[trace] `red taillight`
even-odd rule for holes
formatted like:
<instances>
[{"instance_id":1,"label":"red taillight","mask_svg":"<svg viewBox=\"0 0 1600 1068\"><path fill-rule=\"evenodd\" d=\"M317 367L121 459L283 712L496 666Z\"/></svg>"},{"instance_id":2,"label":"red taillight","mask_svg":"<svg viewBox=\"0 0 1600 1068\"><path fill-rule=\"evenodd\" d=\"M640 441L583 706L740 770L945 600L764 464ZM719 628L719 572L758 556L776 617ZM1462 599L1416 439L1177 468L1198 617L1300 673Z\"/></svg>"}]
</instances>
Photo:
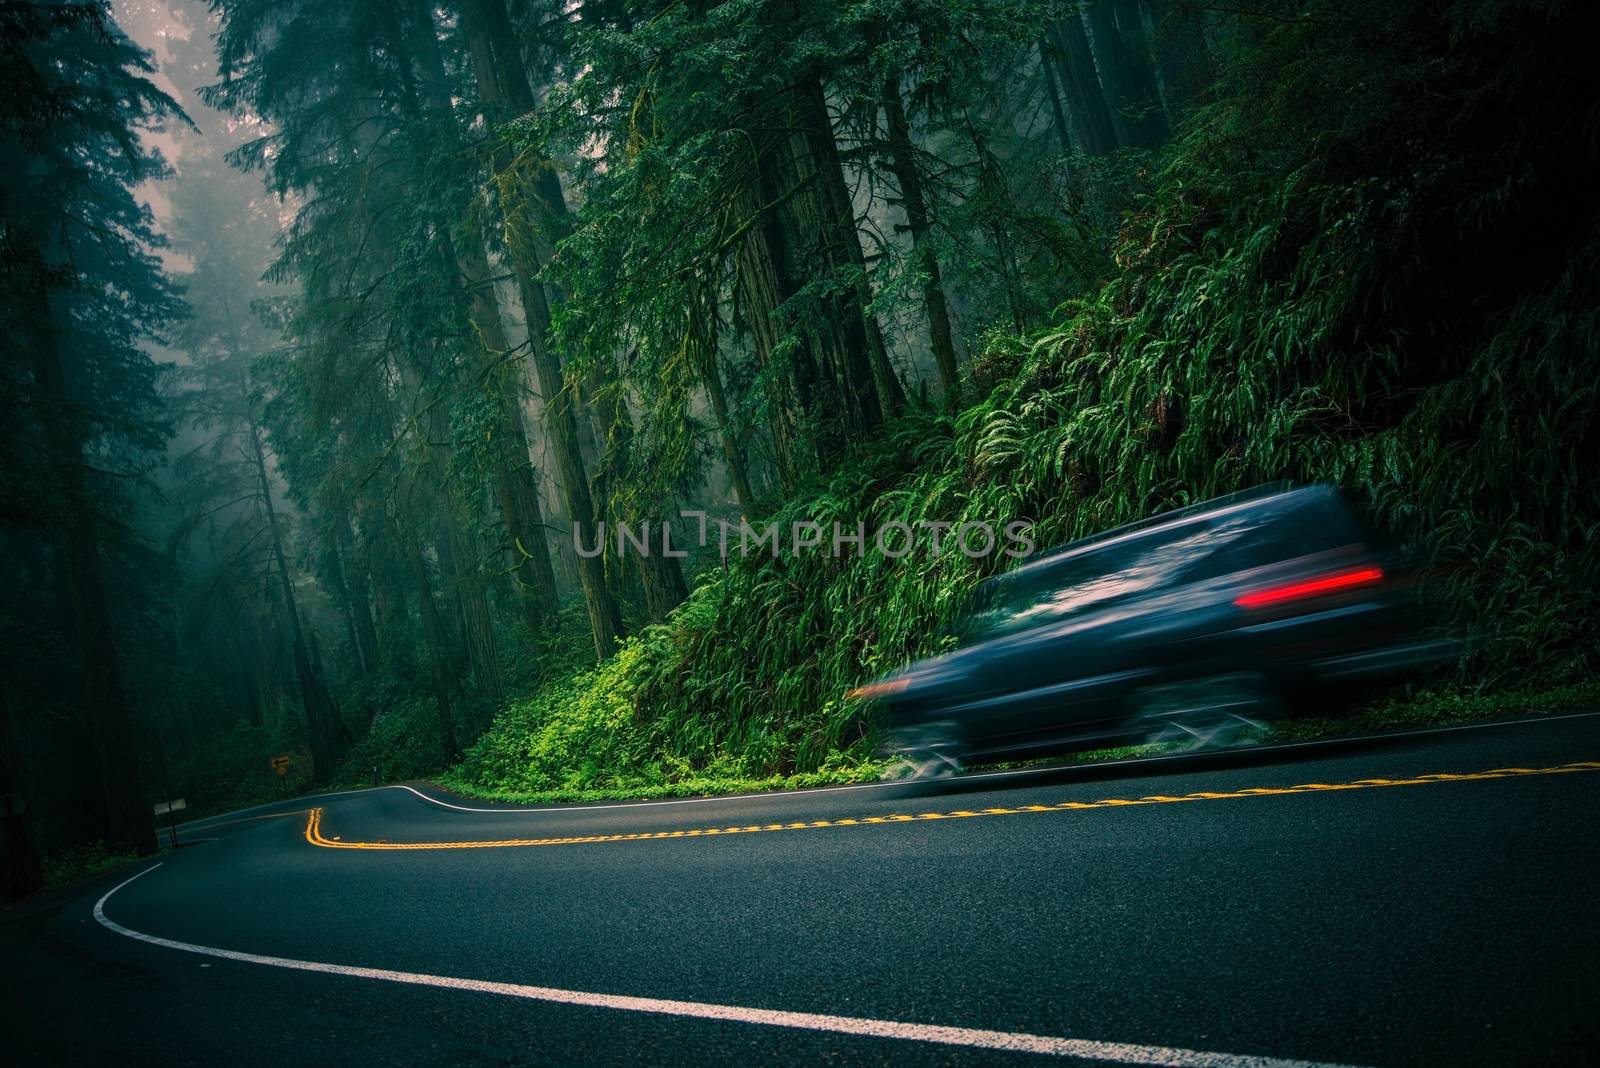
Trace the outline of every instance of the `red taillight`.
<instances>
[{"instance_id":1,"label":"red taillight","mask_svg":"<svg viewBox=\"0 0 1600 1068\"><path fill-rule=\"evenodd\" d=\"M1383 571L1376 567L1364 567L1335 573L1314 578L1262 589L1237 597L1234 602L1237 606L1245 608L1261 608L1380 582L1384 577Z\"/></svg>"}]
</instances>

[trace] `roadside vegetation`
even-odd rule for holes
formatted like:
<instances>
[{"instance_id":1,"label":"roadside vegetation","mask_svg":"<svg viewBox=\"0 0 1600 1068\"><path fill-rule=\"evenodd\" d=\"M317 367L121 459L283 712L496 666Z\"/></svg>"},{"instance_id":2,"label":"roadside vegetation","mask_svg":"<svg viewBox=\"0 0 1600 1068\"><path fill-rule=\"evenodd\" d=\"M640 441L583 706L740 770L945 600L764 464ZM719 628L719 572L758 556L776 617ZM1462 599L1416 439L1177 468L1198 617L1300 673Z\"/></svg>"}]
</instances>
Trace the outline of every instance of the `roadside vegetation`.
<instances>
[{"instance_id":1,"label":"roadside vegetation","mask_svg":"<svg viewBox=\"0 0 1600 1068\"><path fill-rule=\"evenodd\" d=\"M1537 17L1514 5L1471 3L1421 7L1380 34L1350 5L1307 5L1297 20L1248 22L1220 53L1216 95L1166 148L1118 161L1127 201L1100 284L1063 304L1055 324L1023 336L995 333L974 365L985 395L953 416L925 415L900 422L880 445L793 498L775 519L1035 520L1041 546L1276 477L1331 481L1361 490L1388 524L1428 543L1449 577L1457 622L1492 639L1455 677L1418 696L1388 698L1352 717L1286 723L1285 738L1456 722L1596 703L1592 677L1600 570L1596 472L1577 458L1596 448L1597 274L1600 231L1550 216L1567 187L1562 161L1574 144L1597 145L1593 116L1575 97L1552 109L1572 122L1565 134L1514 117L1561 85L1566 53L1559 6ZM859 778L872 770L858 714L840 695L858 681L940 649L939 631L988 568L950 552L927 566L819 558L737 563L707 577L666 623L630 640L613 660L512 702L443 782L494 796L585 796L583 790L679 791ZM1561 253L1519 251L1520 240L1557 226Z\"/></svg>"}]
</instances>

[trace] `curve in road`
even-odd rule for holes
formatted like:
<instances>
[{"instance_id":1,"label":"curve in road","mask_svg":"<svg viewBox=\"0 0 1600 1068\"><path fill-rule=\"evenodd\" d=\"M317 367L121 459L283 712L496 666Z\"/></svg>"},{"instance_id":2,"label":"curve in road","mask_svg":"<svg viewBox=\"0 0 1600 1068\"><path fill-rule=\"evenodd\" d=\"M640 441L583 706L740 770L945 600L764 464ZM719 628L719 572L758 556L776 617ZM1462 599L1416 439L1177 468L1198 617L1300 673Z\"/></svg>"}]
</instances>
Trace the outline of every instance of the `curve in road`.
<instances>
[{"instance_id":1,"label":"curve in road","mask_svg":"<svg viewBox=\"0 0 1600 1068\"><path fill-rule=\"evenodd\" d=\"M961 784L937 801L887 790L818 791L675 803L523 809L464 806L408 786L339 794L187 824L185 839L216 836L99 894L84 910L105 932L144 944L138 966L179 984L172 951L236 966L429 989L459 1000L443 1026L479 1051L514 1061L748 1060L923 1062L934 1048L942 1059L1053 1056L1101 1062L1208 1066L1500 1062L1536 1050L1547 1060L1594 1049L1600 931L1589 900L1600 859L1592 828L1600 729L1593 717L1431 737L1402 747L1348 748L1289 764L1249 763L1126 780L1102 769ZM532 1045L501 1040L514 1026L489 1004L533 1001L557 1014ZM662 1021L650 1046L619 1037L639 1029L599 1023L593 1013ZM56 933L103 959L132 953L65 928ZM751 1026L786 1038L762 1045L728 1029ZM1094 819L1009 819L1092 810Z\"/></svg>"}]
</instances>

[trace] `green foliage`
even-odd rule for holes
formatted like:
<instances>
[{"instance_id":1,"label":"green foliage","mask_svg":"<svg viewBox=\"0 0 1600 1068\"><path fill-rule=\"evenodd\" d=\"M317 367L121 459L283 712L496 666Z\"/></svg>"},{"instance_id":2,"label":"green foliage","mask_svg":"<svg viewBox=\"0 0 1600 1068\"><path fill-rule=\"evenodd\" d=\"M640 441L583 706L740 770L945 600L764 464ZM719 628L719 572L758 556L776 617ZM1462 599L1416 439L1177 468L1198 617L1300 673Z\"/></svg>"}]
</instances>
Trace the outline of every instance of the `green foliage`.
<instances>
[{"instance_id":1,"label":"green foliage","mask_svg":"<svg viewBox=\"0 0 1600 1068\"><path fill-rule=\"evenodd\" d=\"M991 392L953 420L916 414L778 507L770 520L882 524L891 520L1032 521L1040 547L1270 479L1329 480L1362 493L1386 521L1428 546L1447 568L1457 616L1493 639L1462 676L1475 685L1568 681L1591 671L1600 631L1592 602L1600 583L1600 483L1581 455L1600 455L1595 426L1600 234L1565 145L1597 145L1591 109L1577 105L1536 127L1512 121L1521 109L1546 113L1574 90L1551 71L1579 61L1571 6L1431 5L1386 16L1381 39L1365 30L1386 6L1307 3L1297 18L1242 20L1228 43L1216 94L1169 147L1152 157L1114 247L1115 275L1062 305L1055 325L1024 338L995 335L980 363ZM865 760L867 730L842 695L852 684L942 647L941 632L972 585L998 563L924 551L904 561L819 555L740 558L708 576L665 625L649 628L607 664L512 705L453 775L463 787L520 792L805 773ZM1537 262L1525 254L1499 262L1529 228L1558 225Z\"/></svg>"},{"instance_id":2,"label":"green foliage","mask_svg":"<svg viewBox=\"0 0 1600 1068\"><path fill-rule=\"evenodd\" d=\"M427 778L440 774L451 761L442 747L436 702L420 679L383 676L347 688L340 696L345 706L370 719L367 729L340 764L336 785L349 786ZM465 705L456 712L467 717L468 738L479 736L493 724L520 724L506 729L520 733L530 718L522 710L535 701L554 709L557 693L566 694L594 663L586 616L580 605L569 605L550 629L534 634L519 623L501 629L497 636L508 692L536 695L524 701L512 701L498 713L482 706ZM409 649L391 656L396 661L427 655L419 649Z\"/></svg>"},{"instance_id":3,"label":"green foliage","mask_svg":"<svg viewBox=\"0 0 1600 1068\"><path fill-rule=\"evenodd\" d=\"M1276 726L1274 737L1287 741L1406 729L1416 729L1567 712L1574 709L1592 709L1600 704L1600 685L1591 679L1555 687L1521 686L1486 694L1460 684L1443 686L1416 694L1387 695L1356 715L1331 719L1318 717L1287 721Z\"/></svg>"},{"instance_id":4,"label":"green foliage","mask_svg":"<svg viewBox=\"0 0 1600 1068\"><path fill-rule=\"evenodd\" d=\"M55 850L45 854L40 861L44 890L60 888L131 863L139 859L136 853L108 851L103 842L97 841L86 845Z\"/></svg>"}]
</instances>

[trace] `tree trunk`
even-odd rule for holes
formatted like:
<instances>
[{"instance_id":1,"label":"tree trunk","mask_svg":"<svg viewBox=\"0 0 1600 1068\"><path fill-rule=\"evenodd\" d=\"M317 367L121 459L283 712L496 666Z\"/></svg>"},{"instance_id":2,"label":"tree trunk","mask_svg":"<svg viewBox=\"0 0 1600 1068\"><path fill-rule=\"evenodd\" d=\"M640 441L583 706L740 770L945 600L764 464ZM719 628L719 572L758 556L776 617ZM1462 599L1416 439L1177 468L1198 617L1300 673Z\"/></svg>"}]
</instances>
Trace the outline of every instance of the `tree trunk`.
<instances>
[{"instance_id":1,"label":"tree trunk","mask_svg":"<svg viewBox=\"0 0 1600 1068\"><path fill-rule=\"evenodd\" d=\"M348 741L339 713L316 671L312 662L301 623L272 498L272 488L265 466L259 429L253 422L249 429L259 487L268 520L268 528L286 614L290 623L292 650L312 754L312 781L320 783L329 781Z\"/></svg>"},{"instance_id":2,"label":"tree trunk","mask_svg":"<svg viewBox=\"0 0 1600 1068\"><path fill-rule=\"evenodd\" d=\"M1075 155L1072 136L1069 123L1046 40L1042 37L1037 45L1041 76L1046 96L1051 109L1052 123L1060 143L1064 159L1069 160Z\"/></svg>"},{"instance_id":3,"label":"tree trunk","mask_svg":"<svg viewBox=\"0 0 1600 1068\"><path fill-rule=\"evenodd\" d=\"M87 493L83 440L66 387L53 304L48 293L39 293L34 336L29 347L38 413L61 507L60 526L62 556L55 565L65 571L83 667L86 711L98 758L101 793L98 825L109 850L154 853L156 840L137 761L132 722L103 579L96 517Z\"/></svg>"},{"instance_id":4,"label":"tree trunk","mask_svg":"<svg viewBox=\"0 0 1600 1068\"><path fill-rule=\"evenodd\" d=\"M406 553L417 587L419 615L426 644L429 651L442 752L447 760L452 762L459 758L460 751L456 735L452 704L456 683L453 664L449 653L444 627L429 578L426 562L413 536L406 532Z\"/></svg>"},{"instance_id":5,"label":"tree trunk","mask_svg":"<svg viewBox=\"0 0 1600 1068\"><path fill-rule=\"evenodd\" d=\"M478 563L480 555L477 540L468 528L459 524L450 524L450 537L453 542L454 582L460 604L468 657L479 695L497 707L503 696L503 683L492 619ZM447 491L445 495L448 509L452 515L457 512L452 495Z\"/></svg>"},{"instance_id":6,"label":"tree trunk","mask_svg":"<svg viewBox=\"0 0 1600 1068\"><path fill-rule=\"evenodd\" d=\"M490 368L487 386L497 407L499 427L499 454L493 474L496 501L517 555L516 576L529 626L537 631L549 625L558 609L555 579L523 419L520 385L502 361L510 347L493 289L491 267L480 243L473 236L457 244L441 226L445 247L466 281L469 293L469 318L478 335Z\"/></svg>"},{"instance_id":7,"label":"tree trunk","mask_svg":"<svg viewBox=\"0 0 1600 1068\"><path fill-rule=\"evenodd\" d=\"M1068 100L1070 112L1077 124L1082 151L1089 156L1105 155L1117 147L1116 131L1081 18L1075 6L1061 22L1047 29L1045 37L1050 57L1054 62Z\"/></svg>"},{"instance_id":8,"label":"tree trunk","mask_svg":"<svg viewBox=\"0 0 1600 1068\"><path fill-rule=\"evenodd\" d=\"M1028 318L1021 287L1020 270L1015 258L1011 237L1006 228L1005 216L1010 214L1009 210L1003 213L990 211L986 226L995 249L1000 271L1015 329L1020 334L1028 331ZM979 184L985 195L994 202L1012 203L1012 195L1004 175L978 125L973 122L970 113L964 111L965 125L979 163Z\"/></svg>"},{"instance_id":9,"label":"tree trunk","mask_svg":"<svg viewBox=\"0 0 1600 1068\"><path fill-rule=\"evenodd\" d=\"M784 491L792 489L802 471L810 467L812 442L801 433L800 420L807 410L810 352L798 345L788 360L780 360L782 332L779 314L783 299L774 244L784 240L773 211L763 209L766 182L762 180L761 152L752 152L749 164L750 179L740 188L735 201L738 214L751 221L735 255L735 299L766 382L775 467Z\"/></svg>"},{"instance_id":10,"label":"tree trunk","mask_svg":"<svg viewBox=\"0 0 1600 1068\"><path fill-rule=\"evenodd\" d=\"M347 639L358 677L367 677L372 669L366 651L363 647L356 620L357 611L354 598L347 580L345 564L337 530L328 530L324 552L325 568L331 592L344 620Z\"/></svg>"},{"instance_id":11,"label":"tree trunk","mask_svg":"<svg viewBox=\"0 0 1600 1068\"><path fill-rule=\"evenodd\" d=\"M716 312L713 288L712 307L702 316L700 299L693 300L689 313L689 342L701 382L706 391L716 424L724 458L728 465L736 500L742 508L749 510L756 506L743 451L731 424L729 408L718 362L718 347L715 334ZM709 337L703 325L708 321L714 325Z\"/></svg>"},{"instance_id":12,"label":"tree trunk","mask_svg":"<svg viewBox=\"0 0 1600 1068\"><path fill-rule=\"evenodd\" d=\"M1086 0L1085 10L1093 37L1092 43L1115 126L1124 144L1149 149L1163 143L1169 132L1151 69L1137 4L1124 0Z\"/></svg>"},{"instance_id":13,"label":"tree trunk","mask_svg":"<svg viewBox=\"0 0 1600 1068\"><path fill-rule=\"evenodd\" d=\"M335 549L346 561L343 573L348 591L348 598L356 639L364 674L374 674L381 667L381 652L372 612L372 599L367 565L354 558L353 539L347 510L341 502L334 517Z\"/></svg>"},{"instance_id":14,"label":"tree trunk","mask_svg":"<svg viewBox=\"0 0 1600 1068\"><path fill-rule=\"evenodd\" d=\"M635 430L632 416L626 404L612 397L602 376L595 374L590 377L589 400L606 431L602 476L596 480L597 504L616 521L629 523L632 529L641 529L639 524L650 521L650 517L616 507L606 499L609 484L619 475L627 471L631 462ZM647 618L654 623L664 620L669 612L687 597L688 592L678 557L665 556L666 546L656 539L647 554L635 554Z\"/></svg>"},{"instance_id":15,"label":"tree trunk","mask_svg":"<svg viewBox=\"0 0 1600 1068\"><path fill-rule=\"evenodd\" d=\"M543 413L568 513L576 526L575 535L587 546L598 541L598 516L594 508L573 405L573 393L564 380L560 356L549 344L550 306L537 275L539 269L537 223L543 221L558 233L567 227L567 208L558 178L545 160L513 159L502 149L493 159L507 231L507 247L526 316L529 345L544 405ZM532 107L532 95L503 3L499 0L474 0L464 24L479 93L492 109L521 113ZM597 660L609 656L625 632L619 610L605 581L603 560L578 556L577 569L588 612Z\"/></svg>"},{"instance_id":16,"label":"tree trunk","mask_svg":"<svg viewBox=\"0 0 1600 1068\"><path fill-rule=\"evenodd\" d=\"M477 367L484 372L484 385L496 407L499 452L494 479L497 504L519 554L518 579L524 594L524 612L532 628L541 629L557 608L557 596L536 486L533 481L520 400L520 385L507 372L504 357L509 350L487 256L475 235L459 243L452 238L448 219L439 218L436 233L447 261L465 282L465 313L484 351L478 353ZM408 6L417 31L409 36L396 24L392 31L399 49L412 49L422 76L406 84L414 110L451 122L450 87L430 6L418 0Z\"/></svg>"},{"instance_id":17,"label":"tree trunk","mask_svg":"<svg viewBox=\"0 0 1600 1068\"><path fill-rule=\"evenodd\" d=\"M960 397L960 377L938 259L931 245L930 219L897 77L891 74L885 80L883 93L891 155L891 168L899 185L902 205L906 213L917 261L923 275L923 295L931 342L947 405L953 406Z\"/></svg>"},{"instance_id":18,"label":"tree trunk","mask_svg":"<svg viewBox=\"0 0 1600 1068\"><path fill-rule=\"evenodd\" d=\"M10 708L0 680L0 815L5 821L4 853L0 858L0 871L7 900L18 900L42 887L42 877L32 831L31 815L27 814L19 766L13 742L14 736L10 719Z\"/></svg>"},{"instance_id":19,"label":"tree trunk","mask_svg":"<svg viewBox=\"0 0 1600 1068\"><path fill-rule=\"evenodd\" d=\"M1203 28L1195 11L1183 5L1176 8L1165 0L1144 0L1155 32L1151 43L1160 79L1160 85L1170 122L1177 120L1203 91L1210 78L1210 62L1205 45Z\"/></svg>"},{"instance_id":20,"label":"tree trunk","mask_svg":"<svg viewBox=\"0 0 1600 1068\"><path fill-rule=\"evenodd\" d=\"M783 309L811 279L850 265L851 248L860 257L852 213L848 212L848 241L840 215L840 200L819 147L826 114L819 115L805 86L784 94L769 122L776 133L755 133L752 189L745 195L742 210L759 216L747 229L740 251L741 286L745 312L760 359L769 363L785 350L782 340L789 330L799 334L802 343L790 346L776 386L781 406L793 409L793 420L775 420L774 437L786 481L839 460L848 444L872 433L883 421L877 383L881 376L871 353L862 294L828 293L798 316Z\"/></svg>"},{"instance_id":21,"label":"tree trunk","mask_svg":"<svg viewBox=\"0 0 1600 1068\"><path fill-rule=\"evenodd\" d=\"M872 297L852 203L820 78L813 76L803 81L796 91L796 111L803 137L796 146L796 162L802 181L815 181L822 268L845 266L858 272L855 315L859 319L862 338L858 345L853 327L847 326L832 359L819 362L835 362L840 392L851 408L852 421L859 426L859 433L870 433L904 406L904 394L889 361L876 316L869 308ZM790 201L797 208L803 201Z\"/></svg>"}]
</instances>

